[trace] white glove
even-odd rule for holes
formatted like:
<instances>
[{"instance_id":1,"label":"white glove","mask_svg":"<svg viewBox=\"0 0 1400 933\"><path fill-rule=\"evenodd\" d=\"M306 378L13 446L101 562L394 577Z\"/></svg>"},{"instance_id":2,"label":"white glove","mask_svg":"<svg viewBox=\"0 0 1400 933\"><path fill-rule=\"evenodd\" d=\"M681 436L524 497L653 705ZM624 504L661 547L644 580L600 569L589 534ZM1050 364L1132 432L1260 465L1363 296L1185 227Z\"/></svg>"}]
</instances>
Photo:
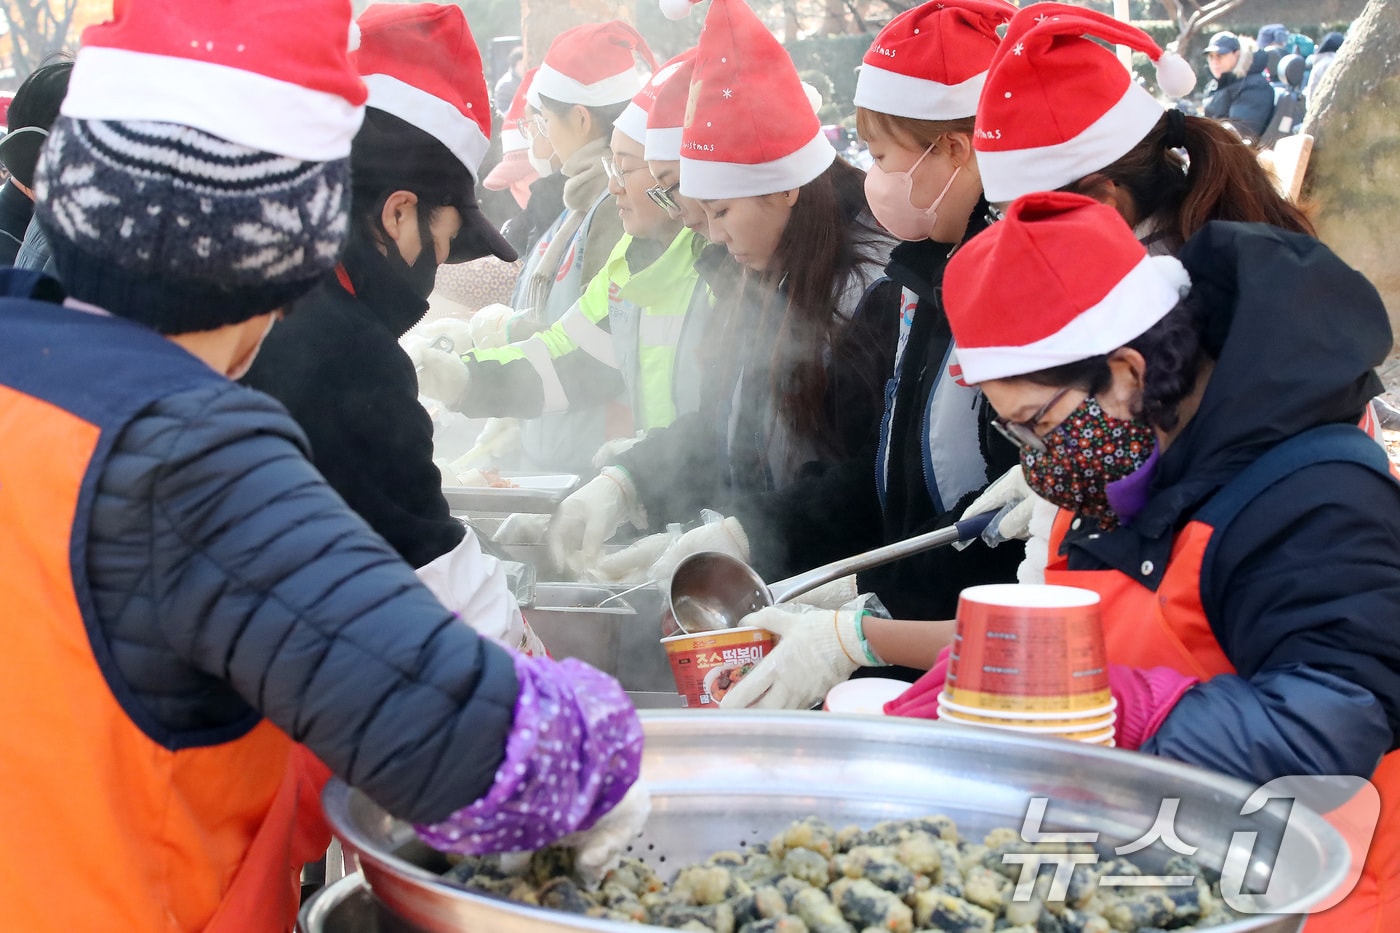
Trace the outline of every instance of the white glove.
<instances>
[{"instance_id":1,"label":"white glove","mask_svg":"<svg viewBox=\"0 0 1400 933\"><path fill-rule=\"evenodd\" d=\"M468 368L458 355L428 346L415 345L407 351L415 367L420 394L440 401L454 410L459 410L467 393L468 381Z\"/></svg>"},{"instance_id":2,"label":"white glove","mask_svg":"<svg viewBox=\"0 0 1400 933\"><path fill-rule=\"evenodd\" d=\"M649 568L678 540L678 536L669 532L664 532L645 537L617 553L601 557L593 566L584 572L584 576L591 580L619 583L639 583L651 579L648 573Z\"/></svg>"},{"instance_id":3,"label":"white glove","mask_svg":"<svg viewBox=\"0 0 1400 933\"><path fill-rule=\"evenodd\" d=\"M625 521L632 520L642 526L646 524L638 504L635 487L625 470L608 466L600 475L566 498L557 509L551 523L547 539L555 565L578 574L597 563L603 545Z\"/></svg>"},{"instance_id":4,"label":"white glove","mask_svg":"<svg viewBox=\"0 0 1400 933\"><path fill-rule=\"evenodd\" d=\"M454 317L444 317L415 327L411 332L427 339L430 344L444 339L450 346L442 346L440 342L438 348L446 350L459 356L472 349L474 345L469 322Z\"/></svg>"},{"instance_id":5,"label":"white glove","mask_svg":"<svg viewBox=\"0 0 1400 933\"><path fill-rule=\"evenodd\" d=\"M793 602L829 610L837 610L858 598L857 576L853 574L820 586L800 596L793 598Z\"/></svg>"},{"instance_id":6,"label":"white glove","mask_svg":"<svg viewBox=\"0 0 1400 933\"><path fill-rule=\"evenodd\" d=\"M575 849L575 871L589 888L596 889L608 871L616 867L627 848L640 834L651 812L651 800L649 791L643 782L638 780L611 811L605 814L589 829L563 838L558 844Z\"/></svg>"},{"instance_id":7,"label":"white glove","mask_svg":"<svg viewBox=\"0 0 1400 933\"><path fill-rule=\"evenodd\" d=\"M418 578L446 608L456 613L479 634L496 641L508 648L519 650L533 639L533 632L527 639L525 623L507 583L505 571L500 561L481 552L476 536L469 528L459 545L416 571Z\"/></svg>"},{"instance_id":8,"label":"white glove","mask_svg":"<svg viewBox=\"0 0 1400 933\"><path fill-rule=\"evenodd\" d=\"M507 516L497 528L492 537L493 542L509 545L538 545L544 542L550 520L549 514L515 513Z\"/></svg>"},{"instance_id":9,"label":"white glove","mask_svg":"<svg viewBox=\"0 0 1400 933\"><path fill-rule=\"evenodd\" d=\"M641 440L644 434L640 432L634 436L618 438L605 442L592 457L592 464L596 469L615 464L618 458Z\"/></svg>"},{"instance_id":10,"label":"white glove","mask_svg":"<svg viewBox=\"0 0 1400 933\"><path fill-rule=\"evenodd\" d=\"M687 557L700 552L715 551L727 554L747 563L750 556L750 546L748 537L737 518L729 517L719 522L706 524L685 533L652 565L647 575L650 579L658 581L669 581L679 563Z\"/></svg>"},{"instance_id":11,"label":"white glove","mask_svg":"<svg viewBox=\"0 0 1400 933\"><path fill-rule=\"evenodd\" d=\"M990 547L1010 540L1023 540L1028 536L1030 519L1036 496L1025 481L1022 468L1019 463L990 485L962 514L961 520L994 510L998 511L982 533L982 538Z\"/></svg>"},{"instance_id":12,"label":"white glove","mask_svg":"<svg viewBox=\"0 0 1400 933\"><path fill-rule=\"evenodd\" d=\"M521 435L520 421L513 418L490 418L478 435L472 448L452 463L452 468L457 473L462 473L475 466L485 465L503 459L513 452L519 443Z\"/></svg>"},{"instance_id":13,"label":"white glove","mask_svg":"<svg viewBox=\"0 0 1400 933\"><path fill-rule=\"evenodd\" d=\"M1017 571L1018 582L1025 584L1037 584L1045 582L1045 571L1050 558L1048 545L1054 522L1059 510L1057 506L1039 497L1035 497L1029 525L1029 534L1026 544L1026 554Z\"/></svg>"},{"instance_id":14,"label":"white glove","mask_svg":"<svg viewBox=\"0 0 1400 933\"><path fill-rule=\"evenodd\" d=\"M516 311L505 304L495 303L483 307L475 312L469 322L469 333L475 348L488 349L503 346L510 342L509 327L511 319L516 316Z\"/></svg>"},{"instance_id":15,"label":"white glove","mask_svg":"<svg viewBox=\"0 0 1400 933\"><path fill-rule=\"evenodd\" d=\"M740 625L764 628L779 636L779 642L769 655L723 697L720 707L729 710L749 707L775 709L809 709L822 699L831 688L844 681L859 667L877 665L866 657L857 623L864 611L859 608L832 611L799 604L787 604L763 609L745 616Z\"/></svg>"}]
</instances>

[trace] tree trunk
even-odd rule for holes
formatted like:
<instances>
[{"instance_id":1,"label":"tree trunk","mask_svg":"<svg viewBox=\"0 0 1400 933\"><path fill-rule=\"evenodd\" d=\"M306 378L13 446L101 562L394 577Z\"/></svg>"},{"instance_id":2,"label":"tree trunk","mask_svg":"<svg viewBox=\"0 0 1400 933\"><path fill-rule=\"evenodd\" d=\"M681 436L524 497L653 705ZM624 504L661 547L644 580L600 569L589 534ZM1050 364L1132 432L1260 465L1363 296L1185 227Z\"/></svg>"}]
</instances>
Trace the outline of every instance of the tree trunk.
<instances>
[{"instance_id":1,"label":"tree trunk","mask_svg":"<svg viewBox=\"0 0 1400 933\"><path fill-rule=\"evenodd\" d=\"M798 15L797 0L783 0L784 24L784 45L798 40L800 33L800 21Z\"/></svg>"},{"instance_id":2,"label":"tree trunk","mask_svg":"<svg viewBox=\"0 0 1400 933\"><path fill-rule=\"evenodd\" d=\"M631 0L521 0L521 17L524 53L527 68L539 65L554 38L570 28L586 23L596 23L615 19L634 24L634 6Z\"/></svg>"},{"instance_id":3,"label":"tree trunk","mask_svg":"<svg viewBox=\"0 0 1400 933\"><path fill-rule=\"evenodd\" d=\"M0 10L8 23L12 66L18 78L22 79L42 64L50 56L65 49L78 0L0 0Z\"/></svg>"},{"instance_id":4,"label":"tree trunk","mask_svg":"<svg viewBox=\"0 0 1400 933\"><path fill-rule=\"evenodd\" d=\"M1380 292L1391 315L1393 329L1400 331L1400 266L1395 261L1394 244L1400 241L1400 110L1400 4L1392 0L1369 0L1360 18L1353 22L1340 52L1308 106L1309 111L1302 131L1315 137L1304 195L1319 210L1316 218L1320 238L1342 258L1365 274Z\"/></svg>"}]
</instances>

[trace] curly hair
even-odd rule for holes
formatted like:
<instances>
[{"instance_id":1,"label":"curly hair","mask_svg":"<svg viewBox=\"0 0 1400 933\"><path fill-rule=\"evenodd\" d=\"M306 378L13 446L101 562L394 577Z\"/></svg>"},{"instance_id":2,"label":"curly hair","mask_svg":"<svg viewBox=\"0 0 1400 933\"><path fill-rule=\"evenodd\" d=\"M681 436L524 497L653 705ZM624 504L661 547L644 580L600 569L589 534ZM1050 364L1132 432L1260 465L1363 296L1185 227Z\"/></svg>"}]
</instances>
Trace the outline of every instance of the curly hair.
<instances>
[{"instance_id":1,"label":"curly hair","mask_svg":"<svg viewBox=\"0 0 1400 933\"><path fill-rule=\"evenodd\" d=\"M1170 312L1145 332L1124 345L1139 352L1146 362L1139 415L1144 422L1163 431L1173 430L1180 422L1179 405L1193 391L1201 368L1211 358L1201 339L1205 317L1204 304L1193 287ZM1055 388L1079 387L1094 396L1111 383L1111 372L1106 354L1025 375L1027 381Z\"/></svg>"}]
</instances>

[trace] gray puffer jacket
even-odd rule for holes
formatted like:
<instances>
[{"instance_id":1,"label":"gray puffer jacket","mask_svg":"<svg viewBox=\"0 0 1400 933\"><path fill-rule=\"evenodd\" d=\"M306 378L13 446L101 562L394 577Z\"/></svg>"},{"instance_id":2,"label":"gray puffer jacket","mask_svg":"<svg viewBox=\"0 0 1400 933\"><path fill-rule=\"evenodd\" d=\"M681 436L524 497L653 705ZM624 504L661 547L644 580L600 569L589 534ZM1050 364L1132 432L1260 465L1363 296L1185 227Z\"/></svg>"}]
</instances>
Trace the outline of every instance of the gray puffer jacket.
<instances>
[{"instance_id":1,"label":"gray puffer jacket","mask_svg":"<svg viewBox=\"0 0 1400 933\"><path fill-rule=\"evenodd\" d=\"M394 551L342 502L310 464L303 435L278 402L209 374L212 378L168 395L143 411L122 430L98 479L87 532L86 565L105 675L130 717L152 738L170 749L217 743L242 735L264 715L340 774L400 817L422 822L438 821L483 795L493 782L512 720L517 685L510 656L439 605Z\"/></svg>"}]
</instances>

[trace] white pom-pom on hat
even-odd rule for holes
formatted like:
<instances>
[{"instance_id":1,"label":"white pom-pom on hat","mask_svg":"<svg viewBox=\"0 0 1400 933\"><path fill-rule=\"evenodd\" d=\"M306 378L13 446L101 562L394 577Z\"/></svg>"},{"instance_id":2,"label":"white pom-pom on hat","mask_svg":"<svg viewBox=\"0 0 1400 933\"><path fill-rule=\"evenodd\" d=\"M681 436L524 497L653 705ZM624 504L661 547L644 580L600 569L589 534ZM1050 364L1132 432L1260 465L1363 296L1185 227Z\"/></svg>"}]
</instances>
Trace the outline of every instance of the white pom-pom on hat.
<instances>
[{"instance_id":1,"label":"white pom-pom on hat","mask_svg":"<svg viewBox=\"0 0 1400 933\"><path fill-rule=\"evenodd\" d=\"M666 18L673 20L682 20L688 17L692 8L704 0L659 0L660 10Z\"/></svg>"},{"instance_id":2,"label":"white pom-pom on hat","mask_svg":"<svg viewBox=\"0 0 1400 933\"><path fill-rule=\"evenodd\" d=\"M361 30L358 23L352 20L349 25L347 50L352 52L358 50L361 44Z\"/></svg>"},{"instance_id":3,"label":"white pom-pom on hat","mask_svg":"<svg viewBox=\"0 0 1400 933\"><path fill-rule=\"evenodd\" d=\"M1173 98L1186 97L1196 85L1197 77L1193 68L1182 56L1172 51L1164 51L1155 63L1158 86L1162 93Z\"/></svg>"},{"instance_id":4,"label":"white pom-pom on hat","mask_svg":"<svg viewBox=\"0 0 1400 933\"><path fill-rule=\"evenodd\" d=\"M807 82L803 81L801 85L805 96L814 113L819 113L824 103L824 98L815 86Z\"/></svg>"}]
</instances>

